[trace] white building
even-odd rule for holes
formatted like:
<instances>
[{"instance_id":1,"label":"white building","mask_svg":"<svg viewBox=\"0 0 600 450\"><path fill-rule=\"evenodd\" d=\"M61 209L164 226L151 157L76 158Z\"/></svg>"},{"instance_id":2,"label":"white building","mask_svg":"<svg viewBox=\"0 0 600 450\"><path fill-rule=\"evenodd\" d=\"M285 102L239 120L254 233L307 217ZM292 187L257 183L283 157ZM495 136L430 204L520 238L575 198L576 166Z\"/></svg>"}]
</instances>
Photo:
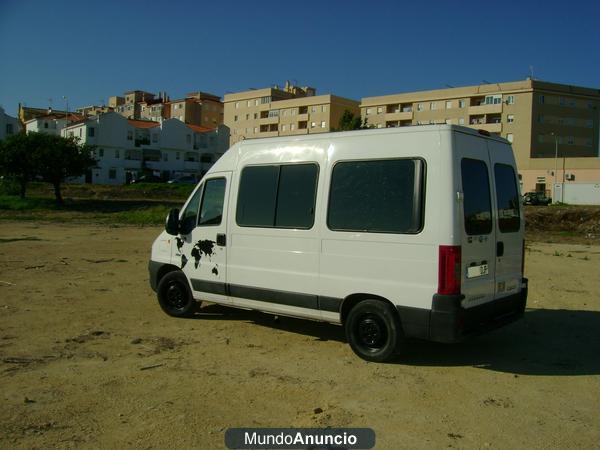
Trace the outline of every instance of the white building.
<instances>
[{"instance_id":1,"label":"white building","mask_svg":"<svg viewBox=\"0 0 600 450\"><path fill-rule=\"evenodd\" d=\"M95 145L98 164L85 178L86 182L105 184L124 184L144 173L150 173L165 179L186 175L194 175L199 179L227 149L229 140L228 128L223 126L211 129L185 124L175 119L168 119L161 123L152 121L127 119L117 113L111 112L87 118L70 124L61 130L61 136L72 136L78 138L80 142Z\"/></svg>"},{"instance_id":2,"label":"white building","mask_svg":"<svg viewBox=\"0 0 600 450\"><path fill-rule=\"evenodd\" d=\"M4 140L9 136L17 133L20 131L21 127L19 120L17 118L7 115L2 107L0 107L0 140Z\"/></svg>"},{"instance_id":3,"label":"white building","mask_svg":"<svg viewBox=\"0 0 600 450\"><path fill-rule=\"evenodd\" d=\"M81 120L84 116L76 114L69 114L69 118L68 122L65 113L55 113L49 110L47 115L36 117L28 120L24 123L26 132L39 132L56 135L60 135L62 129L69 123Z\"/></svg>"}]
</instances>

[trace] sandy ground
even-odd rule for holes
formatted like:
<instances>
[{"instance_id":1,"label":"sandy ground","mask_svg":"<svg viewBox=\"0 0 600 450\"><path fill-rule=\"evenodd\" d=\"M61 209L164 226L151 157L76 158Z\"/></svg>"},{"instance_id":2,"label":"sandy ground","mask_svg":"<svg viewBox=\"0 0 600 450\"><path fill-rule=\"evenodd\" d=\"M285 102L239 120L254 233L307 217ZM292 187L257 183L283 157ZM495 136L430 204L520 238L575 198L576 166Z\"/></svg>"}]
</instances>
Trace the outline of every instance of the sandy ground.
<instances>
[{"instance_id":1,"label":"sandy ground","mask_svg":"<svg viewBox=\"0 0 600 450\"><path fill-rule=\"evenodd\" d=\"M376 430L377 448L597 448L600 440L600 246L565 244L530 244L525 268L530 281L529 308L523 321L459 345L412 343L406 355L395 364L370 364L357 358L344 341L341 327L291 319L276 321L268 315L207 305L195 319L172 319L162 313L148 284L147 265L151 242L160 230L153 228L115 228L86 225L19 223L0 222L0 442L2 448L222 448L224 431L231 426L367 426Z\"/></svg>"}]
</instances>

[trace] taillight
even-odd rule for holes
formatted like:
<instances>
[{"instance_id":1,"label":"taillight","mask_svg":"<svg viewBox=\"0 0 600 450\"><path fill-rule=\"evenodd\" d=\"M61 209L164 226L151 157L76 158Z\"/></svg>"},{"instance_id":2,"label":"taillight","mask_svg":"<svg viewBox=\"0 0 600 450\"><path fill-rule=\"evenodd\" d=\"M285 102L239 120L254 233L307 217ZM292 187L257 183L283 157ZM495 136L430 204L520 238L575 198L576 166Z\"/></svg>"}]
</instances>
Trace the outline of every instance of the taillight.
<instances>
[{"instance_id":1,"label":"taillight","mask_svg":"<svg viewBox=\"0 0 600 450\"><path fill-rule=\"evenodd\" d=\"M438 285L438 289L437 293L441 295L453 295L460 294L461 284L461 246L445 246L443 245L439 247Z\"/></svg>"},{"instance_id":2,"label":"taillight","mask_svg":"<svg viewBox=\"0 0 600 450\"><path fill-rule=\"evenodd\" d=\"M524 275L525 254L525 240L523 240L522 246L522 250L521 267L521 275Z\"/></svg>"}]
</instances>

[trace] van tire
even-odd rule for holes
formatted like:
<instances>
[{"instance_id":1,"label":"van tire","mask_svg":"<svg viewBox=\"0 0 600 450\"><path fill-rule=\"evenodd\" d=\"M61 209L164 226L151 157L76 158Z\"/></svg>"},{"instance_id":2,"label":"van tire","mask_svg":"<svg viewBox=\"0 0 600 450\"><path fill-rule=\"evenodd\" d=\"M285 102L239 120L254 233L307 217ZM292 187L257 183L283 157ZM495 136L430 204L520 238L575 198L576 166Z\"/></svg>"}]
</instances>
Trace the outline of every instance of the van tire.
<instances>
[{"instance_id":1,"label":"van tire","mask_svg":"<svg viewBox=\"0 0 600 450\"><path fill-rule=\"evenodd\" d=\"M162 310L167 314L174 317L192 317L197 309L197 303L194 299L186 277L184 273L180 271L172 271L163 276L160 281L157 288L157 294L159 303Z\"/></svg>"},{"instance_id":2,"label":"van tire","mask_svg":"<svg viewBox=\"0 0 600 450\"><path fill-rule=\"evenodd\" d=\"M390 360L399 350L404 340L403 334L398 316L392 305L384 301L371 299L361 301L351 309L345 322L345 329L347 340L353 351L360 357L368 361L383 362Z\"/></svg>"}]
</instances>

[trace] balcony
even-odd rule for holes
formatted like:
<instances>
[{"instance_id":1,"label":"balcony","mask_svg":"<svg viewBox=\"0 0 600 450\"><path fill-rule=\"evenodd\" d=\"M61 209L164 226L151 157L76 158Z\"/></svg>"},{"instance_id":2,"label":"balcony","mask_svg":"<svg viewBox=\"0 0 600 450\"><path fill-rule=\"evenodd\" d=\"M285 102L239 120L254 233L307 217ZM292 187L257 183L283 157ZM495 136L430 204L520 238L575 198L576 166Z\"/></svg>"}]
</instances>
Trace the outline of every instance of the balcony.
<instances>
[{"instance_id":1,"label":"balcony","mask_svg":"<svg viewBox=\"0 0 600 450\"><path fill-rule=\"evenodd\" d=\"M274 116L272 117L268 117L262 118L262 116L259 120L259 122L261 125L265 124L276 124L279 122L279 118L278 116Z\"/></svg>"},{"instance_id":2,"label":"balcony","mask_svg":"<svg viewBox=\"0 0 600 450\"><path fill-rule=\"evenodd\" d=\"M487 131L491 133L500 133L502 129L502 124L500 123L476 123L468 125L471 127L479 130L483 130Z\"/></svg>"},{"instance_id":3,"label":"balcony","mask_svg":"<svg viewBox=\"0 0 600 450\"><path fill-rule=\"evenodd\" d=\"M303 113L305 114L300 114L296 115L294 120L301 121L308 121L308 113Z\"/></svg>"},{"instance_id":4,"label":"balcony","mask_svg":"<svg viewBox=\"0 0 600 450\"><path fill-rule=\"evenodd\" d=\"M412 111L406 112L402 112L398 112L386 113L385 116L385 121L393 121L408 120L412 120L413 118L413 113Z\"/></svg>"},{"instance_id":5,"label":"balcony","mask_svg":"<svg viewBox=\"0 0 600 450\"><path fill-rule=\"evenodd\" d=\"M502 113L502 102L497 104L486 104L469 106L468 112L470 115L477 114L487 114Z\"/></svg>"}]
</instances>

